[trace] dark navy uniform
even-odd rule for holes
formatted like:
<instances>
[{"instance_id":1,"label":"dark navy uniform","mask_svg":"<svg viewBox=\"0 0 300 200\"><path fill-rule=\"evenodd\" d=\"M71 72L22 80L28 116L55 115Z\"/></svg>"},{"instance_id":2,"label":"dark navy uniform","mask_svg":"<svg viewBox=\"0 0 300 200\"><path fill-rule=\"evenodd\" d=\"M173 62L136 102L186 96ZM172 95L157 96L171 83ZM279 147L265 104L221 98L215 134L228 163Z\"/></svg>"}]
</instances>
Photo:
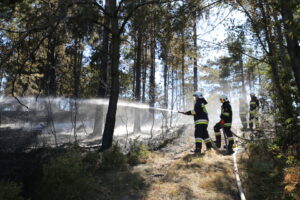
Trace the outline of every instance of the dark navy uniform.
<instances>
[{"instance_id":1,"label":"dark navy uniform","mask_svg":"<svg viewBox=\"0 0 300 200\"><path fill-rule=\"evenodd\" d=\"M252 131L253 128L254 122L257 129L259 125L258 122L258 114L259 106L259 102L256 96L252 95L254 96L251 96L250 105L250 109L249 122L249 126Z\"/></svg>"},{"instance_id":2,"label":"dark navy uniform","mask_svg":"<svg viewBox=\"0 0 300 200\"><path fill-rule=\"evenodd\" d=\"M233 135L231 131L232 119L232 109L229 101L227 100L222 104L221 111L221 116L220 114L221 121L217 123L214 127L214 129L216 137L216 145L219 149L221 146L221 129L223 128L224 133L225 132L228 142L228 149L229 153L233 152L232 147L234 143L234 140Z\"/></svg>"},{"instance_id":3,"label":"dark navy uniform","mask_svg":"<svg viewBox=\"0 0 300 200\"><path fill-rule=\"evenodd\" d=\"M209 137L207 129L209 120L208 117L207 111L205 106L207 103L207 101L203 98L197 98L194 108L194 110L189 111L185 112L185 114L194 116L195 128L195 144L196 148L195 152L201 152L202 144L203 140L206 145L207 149L211 149L212 146L210 137Z\"/></svg>"}]
</instances>

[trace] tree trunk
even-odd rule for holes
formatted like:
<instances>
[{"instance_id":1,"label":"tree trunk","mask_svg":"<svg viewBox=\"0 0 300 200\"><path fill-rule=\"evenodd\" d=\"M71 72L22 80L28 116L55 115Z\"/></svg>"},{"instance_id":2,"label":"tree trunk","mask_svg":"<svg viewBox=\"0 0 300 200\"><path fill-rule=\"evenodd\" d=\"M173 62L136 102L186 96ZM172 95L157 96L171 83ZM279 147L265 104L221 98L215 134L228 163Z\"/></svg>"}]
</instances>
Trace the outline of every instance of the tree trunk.
<instances>
[{"instance_id":1,"label":"tree trunk","mask_svg":"<svg viewBox=\"0 0 300 200\"><path fill-rule=\"evenodd\" d=\"M269 51L268 55L268 59L271 67L271 71L274 85L275 86L274 88L275 92L279 98L280 105L278 109L282 110L283 114L287 119L292 113L291 107L286 105L289 105L289 102L280 82L280 77L278 71L278 64L276 60L278 56L276 45L274 43L274 39L272 38L275 38L272 34L273 31L269 29L271 20L270 17L270 13L268 13L268 9L264 9L263 2L260 0L259 3L261 12L263 17L262 20L264 24L264 30L266 41L268 45L268 51Z\"/></svg>"},{"instance_id":2,"label":"tree trunk","mask_svg":"<svg viewBox=\"0 0 300 200\"><path fill-rule=\"evenodd\" d=\"M197 43L197 23L196 12L194 13L195 17L194 15L193 33L194 52L194 65L193 69L194 77L194 91L197 91L198 89L198 77L197 64L198 66L197 61L198 57L197 50L198 50Z\"/></svg>"},{"instance_id":3,"label":"tree trunk","mask_svg":"<svg viewBox=\"0 0 300 200\"><path fill-rule=\"evenodd\" d=\"M152 22L152 30L150 46L151 56L150 76L150 81L149 98L149 103L151 107L153 107L155 103L155 86L156 88L155 81L155 29L154 31L155 27L154 22Z\"/></svg>"},{"instance_id":4,"label":"tree trunk","mask_svg":"<svg viewBox=\"0 0 300 200\"><path fill-rule=\"evenodd\" d=\"M119 94L119 70L120 48L120 42L121 40L119 31L118 26L118 18L117 13L116 0L111 0L110 2L112 15L111 16L112 28L111 26L112 32L112 36L111 47L112 49L111 54L112 52L111 59L111 91L109 101L108 110L107 112L105 126L102 139L102 143L101 150L105 150L110 148L112 146L116 117L117 105Z\"/></svg>"},{"instance_id":5,"label":"tree trunk","mask_svg":"<svg viewBox=\"0 0 300 200\"><path fill-rule=\"evenodd\" d=\"M142 81L142 103L145 103L146 101L146 95L145 97L146 91L146 86L147 70L148 63L147 58L147 44L146 42L144 49L145 47L144 51L143 62L143 66Z\"/></svg>"},{"instance_id":6,"label":"tree trunk","mask_svg":"<svg viewBox=\"0 0 300 200\"><path fill-rule=\"evenodd\" d=\"M300 94L300 50L299 41L298 39L299 35L295 32L293 31L297 25L293 23L295 22L293 14L296 7L292 5L293 1L280 0L281 8L281 12L284 26L286 39L287 43L287 48L291 61L291 63L294 74L295 79L299 94Z\"/></svg>"},{"instance_id":7,"label":"tree trunk","mask_svg":"<svg viewBox=\"0 0 300 200\"><path fill-rule=\"evenodd\" d=\"M109 42L109 32L107 28L110 24L110 17L107 15L105 15L104 22L106 26L104 28L103 26L102 37L101 58L101 63L99 66L99 70L100 74L99 79L99 86L97 96L100 98L105 98L107 91L107 85L108 81L107 80L108 66L108 62ZM101 135L102 133L104 118L104 114L103 116L104 110L104 106L102 105L97 105L96 108L95 116L94 125L92 136ZM109 8L109 0L106 0L105 7L106 12L110 13Z\"/></svg>"},{"instance_id":8,"label":"tree trunk","mask_svg":"<svg viewBox=\"0 0 300 200\"><path fill-rule=\"evenodd\" d=\"M166 60L164 64L164 72L163 76L164 80L164 107L167 108L168 108L168 63L167 59L169 58L166 58ZM168 57L168 54L166 54L166 57Z\"/></svg>"},{"instance_id":9,"label":"tree trunk","mask_svg":"<svg viewBox=\"0 0 300 200\"><path fill-rule=\"evenodd\" d=\"M57 93L57 89L56 72L57 61L56 48L56 44L55 38L54 38L51 36L49 36L48 41L48 57L49 67L47 71L47 75L46 77L48 78L47 82L49 83L48 87L48 91L47 93L49 96L56 97Z\"/></svg>"},{"instance_id":10,"label":"tree trunk","mask_svg":"<svg viewBox=\"0 0 300 200\"><path fill-rule=\"evenodd\" d=\"M182 104L184 108L185 106L185 78L184 80L185 76L185 43L184 32L184 28L181 33L182 40L181 53L181 69L182 73L181 74L182 90Z\"/></svg>"},{"instance_id":11,"label":"tree trunk","mask_svg":"<svg viewBox=\"0 0 300 200\"><path fill-rule=\"evenodd\" d=\"M242 90L242 95L244 99L246 99L246 95L245 80L244 72L243 59L241 54L240 57L239 63L241 71Z\"/></svg>"},{"instance_id":12,"label":"tree trunk","mask_svg":"<svg viewBox=\"0 0 300 200\"><path fill-rule=\"evenodd\" d=\"M137 54L135 72L136 74L135 79L135 100L138 102L140 102L141 98L141 69L142 51L142 33L143 35L142 29L140 24L138 31L137 46ZM134 132L139 132L141 131L140 122L140 117L139 113L140 113L138 109L135 109L135 113L134 128ZM140 21L139 19L138 21Z\"/></svg>"}]
</instances>

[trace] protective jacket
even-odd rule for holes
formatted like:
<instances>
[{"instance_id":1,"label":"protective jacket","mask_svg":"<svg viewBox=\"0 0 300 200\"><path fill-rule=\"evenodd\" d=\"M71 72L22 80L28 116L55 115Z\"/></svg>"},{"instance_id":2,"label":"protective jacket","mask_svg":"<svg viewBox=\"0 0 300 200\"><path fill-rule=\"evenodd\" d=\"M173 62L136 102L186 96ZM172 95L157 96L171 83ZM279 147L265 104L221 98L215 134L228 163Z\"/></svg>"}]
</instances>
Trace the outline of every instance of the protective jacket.
<instances>
[{"instance_id":1,"label":"protective jacket","mask_svg":"<svg viewBox=\"0 0 300 200\"><path fill-rule=\"evenodd\" d=\"M187 111L185 114L189 115L193 115L194 117L195 125L200 124L208 124L208 116L207 111L205 106L207 103L207 101L206 100L202 98L198 98L194 106L194 110Z\"/></svg>"},{"instance_id":2,"label":"protective jacket","mask_svg":"<svg viewBox=\"0 0 300 200\"><path fill-rule=\"evenodd\" d=\"M257 98L256 97L252 97L250 103L250 113L255 113L255 110L256 112L259 108L259 102Z\"/></svg>"},{"instance_id":3,"label":"protective jacket","mask_svg":"<svg viewBox=\"0 0 300 200\"><path fill-rule=\"evenodd\" d=\"M222 104L221 109L221 114L220 116L221 120L224 120L224 127L231 127L232 119L232 109L229 101L226 101Z\"/></svg>"}]
</instances>

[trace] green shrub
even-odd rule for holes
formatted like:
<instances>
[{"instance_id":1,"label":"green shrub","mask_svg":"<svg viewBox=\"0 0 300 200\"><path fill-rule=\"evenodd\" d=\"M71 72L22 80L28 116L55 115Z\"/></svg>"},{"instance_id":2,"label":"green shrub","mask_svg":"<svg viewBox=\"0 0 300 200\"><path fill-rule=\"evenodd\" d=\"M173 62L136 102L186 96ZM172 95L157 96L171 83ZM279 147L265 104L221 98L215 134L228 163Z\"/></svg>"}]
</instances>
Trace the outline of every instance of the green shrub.
<instances>
[{"instance_id":1,"label":"green shrub","mask_svg":"<svg viewBox=\"0 0 300 200\"><path fill-rule=\"evenodd\" d=\"M126 156L122 153L120 147L117 145L119 144L116 144L112 146L112 148L106 151L101 154L101 159L100 168L103 170L116 170L125 169L127 165L127 160Z\"/></svg>"},{"instance_id":2,"label":"green shrub","mask_svg":"<svg viewBox=\"0 0 300 200\"><path fill-rule=\"evenodd\" d=\"M69 200L85 200L100 199L99 196L101 193L101 188L97 187L97 183L93 177L85 170L82 159L81 154L75 151L71 151L55 158L51 159L49 163L43 166L43 177L40 184L39 188L37 191L37 199L46 200L62 200L60 199Z\"/></svg>"},{"instance_id":3,"label":"green shrub","mask_svg":"<svg viewBox=\"0 0 300 200\"><path fill-rule=\"evenodd\" d=\"M131 165L135 165L139 164L144 163L146 162L149 156L149 151L144 144L137 142L139 141L134 140L133 142L130 142L130 147L128 155L127 153L128 163Z\"/></svg>"},{"instance_id":4,"label":"green shrub","mask_svg":"<svg viewBox=\"0 0 300 200\"><path fill-rule=\"evenodd\" d=\"M21 190L21 188L17 183L8 181L9 182L1 181L0 182L0 200L22 200L24 199L20 196Z\"/></svg>"}]
</instances>

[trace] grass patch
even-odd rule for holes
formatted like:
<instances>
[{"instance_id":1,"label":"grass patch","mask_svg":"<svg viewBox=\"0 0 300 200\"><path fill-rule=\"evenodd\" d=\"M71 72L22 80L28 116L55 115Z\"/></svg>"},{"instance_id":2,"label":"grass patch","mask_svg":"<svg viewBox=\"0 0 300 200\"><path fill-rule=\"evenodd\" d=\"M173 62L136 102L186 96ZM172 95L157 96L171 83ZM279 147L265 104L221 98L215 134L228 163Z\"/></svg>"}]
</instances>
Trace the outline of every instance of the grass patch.
<instances>
[{"instance_id":1,"label":"grass patch","mask_svg":"<svg viewBox=\"0 0 300 200\"><path fill-rule=\"evenodd\" d=\"M300 192L299 188L300 178L300 164L295 157L290 155L289 152L283 153L282 151L276 143L276 142L271 143L271 142L262 141L254 144L249 144L248 152L243 154L240 159L239 164L240 169L242 176L242 180L246 194L247 199L258 199L289 200L293 200L300 199Z\"/></svg>"}]
</instances>

